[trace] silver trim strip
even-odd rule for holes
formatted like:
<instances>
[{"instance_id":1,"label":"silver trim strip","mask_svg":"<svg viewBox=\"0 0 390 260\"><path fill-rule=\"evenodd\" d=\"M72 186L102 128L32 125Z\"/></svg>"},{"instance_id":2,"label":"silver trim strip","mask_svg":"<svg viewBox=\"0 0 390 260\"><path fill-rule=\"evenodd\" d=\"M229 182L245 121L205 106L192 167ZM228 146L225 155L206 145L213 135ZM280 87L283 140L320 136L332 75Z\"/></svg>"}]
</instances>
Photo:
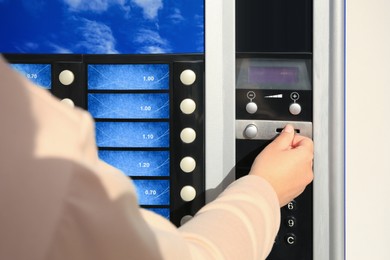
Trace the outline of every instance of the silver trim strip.
<instances>
[{"instance_id":1,"label":"silver trim strip","mask_svg":"<svg viewBox=\"0 0 390 260\"><path fill-rule=\"evenodd\" d=\"M206 157L205 181L206 191L206 202L210 202L232 182L235 180L234 168L235 164L235 81L235 0L210 0L205 2L205 70L206 75L205 104L206 144L205 143Z\"/></svg>"},{"instance_id":2,"label":"silver trim strip","mask_svg":"<svg viewBox=\"0 0 390 260\"><path fill-rule=\"evenodd\" d=\"M258 120L236 120L236 139L264 140L270 140L274 138L279 134L281 129L282 129L288 124L292 124L297 131L302 135L307 137L312 138L312 122L294 121L280 121ZM248 138L245 134L245 129L250 125L254 125L258 128L257 135L253 138Z\"/></svg>"},{"instance_id":3,"label":"silver trim strip","mask_svg":"<svg viewBox=\"0 0 390 260\"><path fill-rule=\"evenodd\" d=\"M344 79L345 75L344 66L344 33L344 1L330 0L330 44L329 89L329 97L332 102L329 111L329 141L330 145L329 150L329 156L330 160L329 169L329 186L330 220L330 243L329 247L330 259L340 260L344 259L345 253L345 225L344 221L345 217L345 204L344 195L345 171L344 173L345 157L344 153L345 149L344 131L345 133L344 110Z\"/></svg>"}]
</instances>

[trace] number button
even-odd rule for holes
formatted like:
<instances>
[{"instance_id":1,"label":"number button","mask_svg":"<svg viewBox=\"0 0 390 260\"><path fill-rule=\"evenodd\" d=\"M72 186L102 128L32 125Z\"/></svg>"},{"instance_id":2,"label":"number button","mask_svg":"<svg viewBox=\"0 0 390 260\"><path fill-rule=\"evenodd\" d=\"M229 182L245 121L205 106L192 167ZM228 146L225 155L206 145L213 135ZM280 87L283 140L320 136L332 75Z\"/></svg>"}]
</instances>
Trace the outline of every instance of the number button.
<instances>
[{"instance_id":1,"label":"number button","mask_svg":"<svg viewBox=\"0 0 390 260\"><path fill-rule=\"evenodd\" d=\"M296 202L294 200L290 202L286 205L286 206L288 210L293 211L295 211L297 208Z\"/></svg>"},{"instance_id":2,"label":"number button","mask_svg":"<svg viewBox=\"0 0 390 260\"><path fill-rule=\"evenodd\" d=\"M290 228L294 228L296 226L297 222L296 223L296 218L292 216L291 216L287 217L287 218L285 222L286 226Z\"/></svg>"},{"instance_id":3,"label":"number button","mask_svg":"<svg viewBox=\"0 0 390 260\"><path fill-rule=\"evenodd\" d=\"M294 234L290 233L286 235L285 240L288 245L292 245L296 244L296 236Z\"/></svg>"}]
</instances>

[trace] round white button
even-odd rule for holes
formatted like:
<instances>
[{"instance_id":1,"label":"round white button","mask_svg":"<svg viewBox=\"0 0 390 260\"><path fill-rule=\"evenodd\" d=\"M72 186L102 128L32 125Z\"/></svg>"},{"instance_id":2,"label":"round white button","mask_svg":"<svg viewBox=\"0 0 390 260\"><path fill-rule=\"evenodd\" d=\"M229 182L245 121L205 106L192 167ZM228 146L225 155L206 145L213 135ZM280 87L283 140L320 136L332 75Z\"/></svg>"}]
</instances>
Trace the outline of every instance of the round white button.
<instances>
[{"instance_id":1,"label":"round white button","mask_svg":"<svg viewBox=\"0 0 390 260\"><path fill-rule=\"evenodd\" d=\"M196 107L196 103L191 99L185 99L181 102L180 107L181 111L185 114L191 114L195 111Z\"/></svg>"},{"instance_id":2,"label":"round white button","mask_svg":"<svg viewBox=\"0 0 390 260\"><path fill-rule=\"evenodd\" d=\"M69 85L73 83L75 78L75 77L72 71L68 70L63 70L59 75L59 80L61 83L61 84L65 85Z\"/></svg>"},{"instance_id":3,"label":"round white button","mask_svg":"<svg viewBox=\"0 0 390 260\"><path fill-rule=\"evenodd\" d=\"M196 196L196 191L194 187L187 185L189 186L184 186L181 190L180 195L183 200L187 202L192 201Z\"/></svg>"},{"instance_id":4,"label":"round white button","mask_svg":"<svg viewBox=\"0 0 390 260\"><path fill-rule=\"evenodd\" d=\"M182 218L180 222L180 225L183 225L193 218L194 217L190 215L186 215L183 217Z\"/></svg>"},{"instance_id":5,"label":"round white button","mask_svg":"<svg viewBox=\"0 0 390 260\"><path fill-rule=\"evenodd\" d=\"M188 70L184 70L180 75L180 78L181 82L185 85L191 85L195 82L196 78L196 75L194 71L187 69Z\"/></svg>"},{"instance_id":6,"label":"round white button","mask_svg":"<svg viewBox=\"0 0 390 260\"><path fill-rule=\"evenodd\" d=\"M251 114L253 114L257 112L258 108L257 104L254 102L249 102L246 106L246 111Z\"/></svg>"},{"instance_id":7,"label":"round white button","mask_svg":"<svg viewBox=\"0 0 390 260\"><path fill-rule=\"evenodd\" d=\"M181 160L180 164L180 168L185 172L188 173L193 172L196 166L196 161L191 157L185 157Z\"/></svg>"},{"instance_id":8,"label":"round white button","mask_svg":"<svg viewBox=\"0 0 390 260\"><path fill-rule=\"evenodd\" d=\"M196 133L194 129L190 128L186 128L182 130L180 136L181 140L185 143L192 143L196 138Z\"/></svg>"},{"instance_id":9,"label":"round white button","mask_svg":"<svg viewBox=\"0 0 390 260\"><path fill-rule=\"evenodd\" d=\"M299 115L301 112L301 108L300 104L296 103L294 103L290 105L289 110L292 115Z\"/></svg>"},{"instance_id":10,"label":"round white button","mask_svg":"<svg viewBox=\"0 0 390 260\"><path fill-rule=\"evenodd\" d=\"M62 103L63 103L73 108L75 106L74 102L70 99L68 98L64 98L66 99L62 99L61 102Z\"/></svg>"},{"instance_id":11,"label":"round white button","mask_svg":"<svg viewBox=\"0 0 390 260\"><path fill-rule=\"evenodd\" d=\"M258 132L258 130L256 126L256 125L251 124L249 125L245 128L244 133L247 138L252 139L256 137Z\"/></svg>"}]
</instances>

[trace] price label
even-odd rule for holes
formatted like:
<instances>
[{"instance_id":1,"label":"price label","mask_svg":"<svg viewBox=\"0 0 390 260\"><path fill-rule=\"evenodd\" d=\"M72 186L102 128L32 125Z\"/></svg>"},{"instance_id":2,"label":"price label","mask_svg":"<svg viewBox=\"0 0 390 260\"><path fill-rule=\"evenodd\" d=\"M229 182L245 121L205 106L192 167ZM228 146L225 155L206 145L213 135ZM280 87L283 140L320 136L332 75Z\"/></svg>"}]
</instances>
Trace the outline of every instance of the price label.
<instances>
[{"instance_id":1,"label":"price label","mask_svg":"<svg viewBox=\"0 0 390 260\"><path fill-rule=\"evenodd\" d=\"M147 140L151 140L154 139L154 135L152 134L143 134L143 139Z\"/></svg>"},{"instance_id":2,"label":"price label","mask_svg":"<svg viewBox=\"0 0 390 260\"><path fill-rule=\"evenodd\" d=\"M26 77L29 79L37 79L38 77L38 75L34 73L30 73L26 74Z\"/></svg>"},{"instance_id":3,"label":"price label","mask_svg":"<svg viewBox=\"0 0 390 260\"><path fill-rule=\"evenodd\" d=\"M146 190L144 191L145 195L155 196L157 193L157 191L155 190Z\"/></svg>"},{"instance_id":4,"label":"price label","mask_svg":"<svg viewBox=\"0 0 390 260\"><path fill-rule=\"evenodd\" d=\"M141 111L151 111L152 110L152 106L142 106L140 107Z\"/></svg>"},{"instance_id":5,"label":"price label","mask_svg":"<svg viewBox=\"0 0 390 260\"><path fill-rule=\"evenodd\" d=\"M153 76L144 76L143 79L145 82L153 82L155 79L155 77Z\"/></svg>"},{"instance_id":6,"label":"price label","mask_svg":"<svg viewBox=\"0 0 390 260\"><path fill-rule=\"evenodd\" d=\"M142 162L138 163L138 166L141 168L149 168L150 167L150 163L145 162Z\"/></svg>"}]
</instances>

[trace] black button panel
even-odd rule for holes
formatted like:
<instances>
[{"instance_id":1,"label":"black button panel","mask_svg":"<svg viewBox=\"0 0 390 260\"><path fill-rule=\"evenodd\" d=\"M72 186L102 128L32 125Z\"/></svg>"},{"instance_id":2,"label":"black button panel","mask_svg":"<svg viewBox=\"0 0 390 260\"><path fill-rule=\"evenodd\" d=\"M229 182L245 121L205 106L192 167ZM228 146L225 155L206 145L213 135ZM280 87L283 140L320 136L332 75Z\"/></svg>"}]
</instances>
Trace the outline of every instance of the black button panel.
<instances>
[{"instance_id":1,"label":"black button panel","mask_svg":"<svg viewBox=\"0 0 390 260\"><path fill-rule=\"evenodd\" d=\"M296 231L297 227L297 220L296 215L293 214L298 210L297 206L297 202L294 200L290 202L285 206L286 209L285 214L282 214L282 223L285 228L283 233L286 233L284 234L278 234L283 236L284 237L284 241L286 245L291 246L295 245L297 241L297 237L295 233L294 232Z\"/></svg>"}]
</instances>

